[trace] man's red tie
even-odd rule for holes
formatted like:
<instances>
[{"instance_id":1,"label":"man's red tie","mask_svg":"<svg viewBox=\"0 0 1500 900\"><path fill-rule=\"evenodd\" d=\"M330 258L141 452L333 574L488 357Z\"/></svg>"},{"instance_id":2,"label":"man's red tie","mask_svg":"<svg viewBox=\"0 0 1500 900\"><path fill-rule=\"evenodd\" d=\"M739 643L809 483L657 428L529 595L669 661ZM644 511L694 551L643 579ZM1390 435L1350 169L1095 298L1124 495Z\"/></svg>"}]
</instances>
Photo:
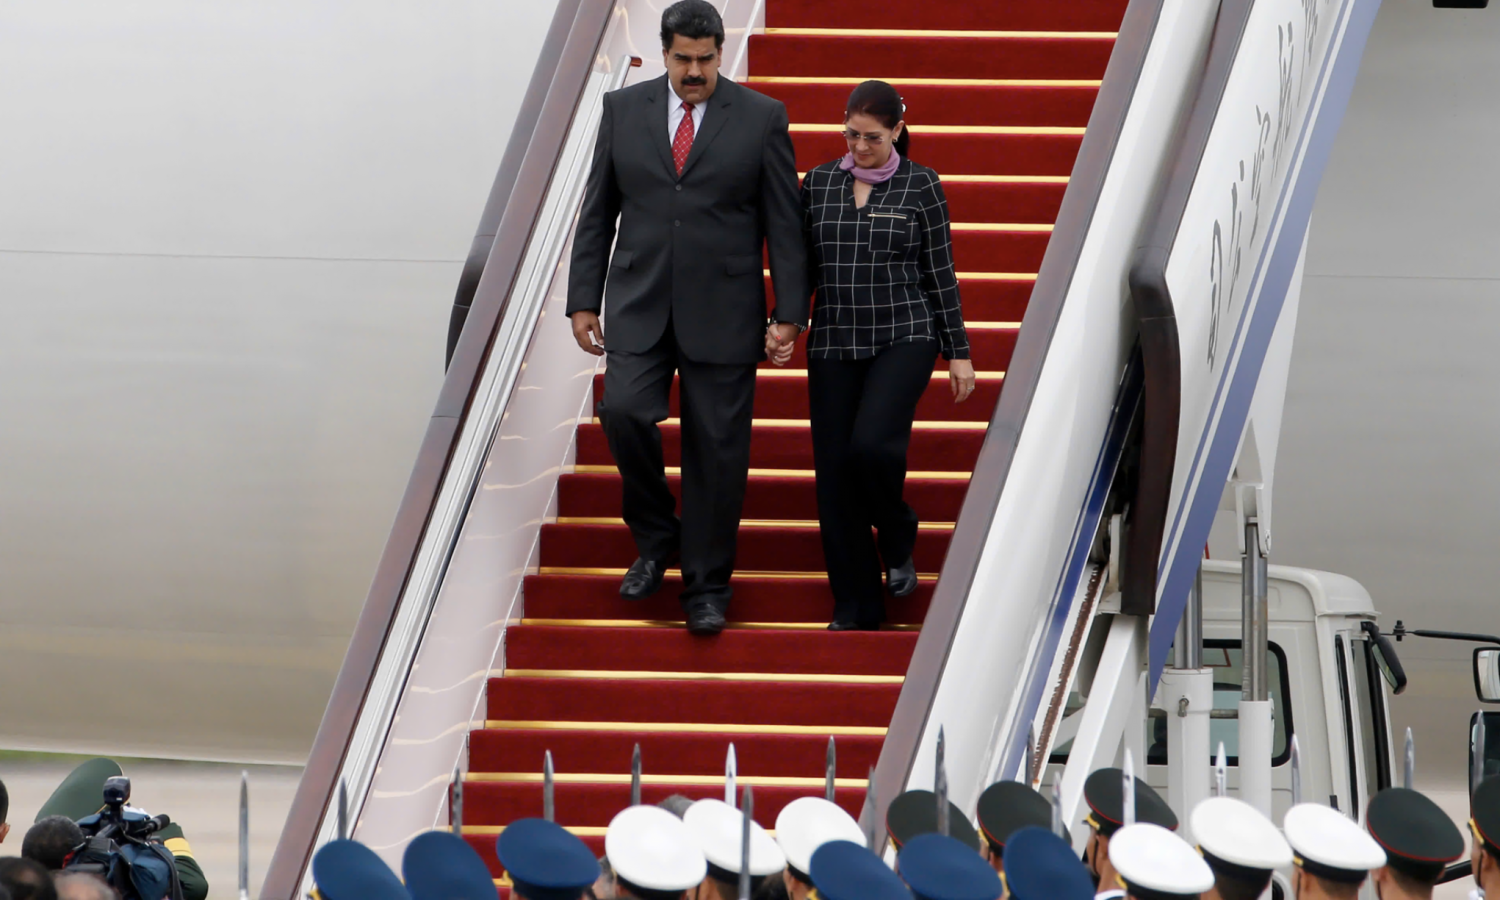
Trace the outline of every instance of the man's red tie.
<instances>
[{"instance_id":1,"label":"man's red tie","mask_svg":"<svg viewBox=\"0 0 1500 900\"><path fill-rule=\"evenodd\" d=\"M694 138L693 111L693 104L684 102L682 106L684 113L673 140L672 151L677 173L680 177L687 158L690 152Z\"/></svg>"}]
</instances>

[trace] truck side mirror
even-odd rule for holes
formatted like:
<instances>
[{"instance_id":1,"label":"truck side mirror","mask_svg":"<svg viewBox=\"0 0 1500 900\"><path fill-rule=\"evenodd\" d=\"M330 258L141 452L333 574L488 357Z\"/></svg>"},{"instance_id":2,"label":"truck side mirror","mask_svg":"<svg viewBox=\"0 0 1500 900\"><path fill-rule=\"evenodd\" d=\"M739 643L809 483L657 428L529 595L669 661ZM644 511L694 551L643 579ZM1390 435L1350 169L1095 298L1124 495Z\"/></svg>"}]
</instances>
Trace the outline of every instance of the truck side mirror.
<instances>
[{"instance_id":1,"label":"truck side mirror","mask_svg":"<svg viewBox=\"0 0 1500 900\"><path fill-rule=\"evenodd\" d=\"M1474 650L1473 659L1474 687L1479 700L1486 703L1500 703L1500 648L1492 647L1479 647Z\"/></svg>"},{"instance_id":2,"label":"truck side mirror","mask_svg":"<svg viewBox=\"0 0 1500 900\"><path fill-rule=\"evenodd\" d=\"M1392 693L1398 695L1402 693L1407 685L1408 679L1401 662L1392 643L1387 636L1380 633L1375 623L1367 620L1360 623L1362 631L1367 635L1371 652L1384 678L1390 686Z\"/></svg>"}]
</instances>

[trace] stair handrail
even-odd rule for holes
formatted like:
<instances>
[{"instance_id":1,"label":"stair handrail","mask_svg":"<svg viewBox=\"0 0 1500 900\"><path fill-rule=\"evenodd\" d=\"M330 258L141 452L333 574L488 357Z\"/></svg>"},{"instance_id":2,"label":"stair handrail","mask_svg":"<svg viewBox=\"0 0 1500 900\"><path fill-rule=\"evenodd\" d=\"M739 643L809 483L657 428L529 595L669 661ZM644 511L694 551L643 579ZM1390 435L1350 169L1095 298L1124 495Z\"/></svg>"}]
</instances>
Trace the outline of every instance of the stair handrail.
<instances>
[{"instance_id":1,"label":"stair handrail","mask_svg":"<svg viewBox=\"0 0 1500 900\"><path fill-rule=\"evenodd\" d=\"M325 836L329 807L342 775L353 765L363 776L351 782L356 810L370 781L369 762L376 757L443 572L443 543L451 541L457 530L530 333L510 301L537 285L523 281L545 258L557 256L570 230L571 214L560 222L547 203L564 149L573 135L576 114L589 96L599 48L614 17L614 0L560 0L495 181L464 276L477 274L472 302L451 351L447 373L378 567L360 615L260 893L261 900L297 900L315 850ZM481 267L475 263L492 222L494 231ZM614 73L622 79L629 66L623 63Z\"/></svg>"}]
</instances>

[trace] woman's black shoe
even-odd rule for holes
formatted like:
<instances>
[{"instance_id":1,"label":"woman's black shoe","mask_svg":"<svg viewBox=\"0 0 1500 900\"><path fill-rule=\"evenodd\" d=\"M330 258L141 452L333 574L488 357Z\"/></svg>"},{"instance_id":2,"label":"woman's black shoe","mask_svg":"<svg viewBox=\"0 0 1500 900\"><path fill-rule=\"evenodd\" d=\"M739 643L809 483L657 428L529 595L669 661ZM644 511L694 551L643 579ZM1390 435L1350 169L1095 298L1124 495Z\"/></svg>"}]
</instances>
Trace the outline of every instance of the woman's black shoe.
<instances>
[{"instance_id":1,"label":"woman's black shoe","mask_svg":"<svg viewBox=\"0 0 1500 900\"><path fill-rule=\"evenodd\" d=\"M903 565L888 570L887 577L887 588L892 597L904 597L915 591L918 585L918 580L913 561L909 558Z\"/></svg>"}]
</instances>

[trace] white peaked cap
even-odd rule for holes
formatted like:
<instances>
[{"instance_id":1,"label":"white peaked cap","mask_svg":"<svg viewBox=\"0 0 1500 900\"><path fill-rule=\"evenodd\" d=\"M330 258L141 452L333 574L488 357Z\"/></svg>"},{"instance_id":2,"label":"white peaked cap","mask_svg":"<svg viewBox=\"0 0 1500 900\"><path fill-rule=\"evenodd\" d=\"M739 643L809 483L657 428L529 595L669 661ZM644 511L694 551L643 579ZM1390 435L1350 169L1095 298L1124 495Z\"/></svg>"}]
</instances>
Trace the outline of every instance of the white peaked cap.
<instances>
[{"instance_id":1,"label":"white peaked cap","mask_svg":"<svg viewBox=\"0 0 1500 900\"><path fill-rule=\"evenodd\" d=\"M617 814L608 827L605 838L606 856L618 877L641 888L664 891L686 891L702 883L707 872L705 857L683 821L665 810L652 806L632 806Z\"/></svg>"},{"instance_id":2,"label":"white peaked cap","mask_svg":"<svg viewBox=\"0 0 1500 900\"><path fill-rule=\"evenodd\" d=\"M1139 823L1122 828L1109 839L1109 861L1129 885L1163 893L1196 896L1215 886L1215 878L1208 865L1194 848L1172 831L1152 823ZM1102 890L1113 886L1100 885Z\"/></svg>"},{"instance_id":3,"label":"white peaked cap","mask_svg":"<svg viewBox=\"0 0 1500 900\"><path fill-rule=\"evenodd\" d=\"M1365 872L1386 865L1386 853L1364 829L1338 811L1316 803L1302 803L1290 809L1284 819L1285 834L1300 863L1311 862L1329 868L1357 872Z\"/></svg>"},{"instance_id":4,"label":"white peaked cap","mask_svg":"<svg viewBox=\"0 0 1500 900\"><path fill-rule=\"evenodd\" d=\"M1190 817L1191 833L1203 851L1225 862L1254 869L1273 870L1292 863L1292 851L1287 841L1271 820L1248 803L1235 798L1221 796L1206 799L1193 810Z\"/></svg>"},{"instance_id":5,"label":"white peaked cap","mask_svg":"<svg viewBox=\"0 0 1500 900\"><path fill-rule=\"evenodd\" d=\"M776 841L785 856L788 865L804 875L809 875L812 854L827 841L842 840L864 845L866 838L860 826L843 808L820 797L801 797L786 805L778 815L775 825Z\"/></svg>"},{"instance_id":6,"label":"white peaked cap","mask_svg":"<svg viewBox=\"0 0 1500 900\"><path fill-rule=\"evenodd\" d=\"M731 873L740 874L744 819L741 811L719 799L704 799L694 803L684 814L683 822L687 830L709 864ZM786 860L776 843L761 826L751 821L749 874L755 877L766 876L781 871L785 866Z\"/></svg>"}]
</instances>

